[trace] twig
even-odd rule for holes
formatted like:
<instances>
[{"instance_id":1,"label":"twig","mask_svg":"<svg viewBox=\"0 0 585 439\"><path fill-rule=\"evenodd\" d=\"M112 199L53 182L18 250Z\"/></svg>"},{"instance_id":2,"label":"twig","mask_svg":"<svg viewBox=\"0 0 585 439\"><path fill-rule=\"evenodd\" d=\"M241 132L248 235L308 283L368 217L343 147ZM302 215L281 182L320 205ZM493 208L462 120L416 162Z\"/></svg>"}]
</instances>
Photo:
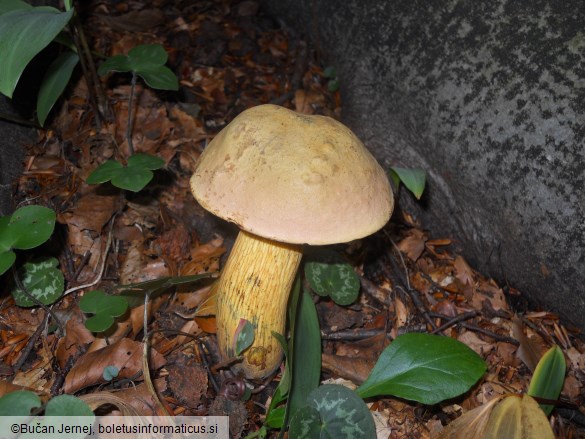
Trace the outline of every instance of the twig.
<instances>
[{"instance_id":1,"label":"twig","mask_svg":"<svg viewBox=\"0 0 585 439\"><path fill-rule=\"evenodd\" d=\"M84 254L82 260L81 260L79 265L73 274L72 278L73 280L77 280L82 270L88 262L91 256L91 251L87 250Z\"/></svg>"},{"instance_id":2,"label":"twig","mask_svg":"<svg viewBox=\"0 0 585 439\"><path fill-rule=\"evenodd\" d=\"M130 155L134 155L134 150L132 138L133 122L133 111L132 113L134 97L137 78L136 72L132 71L131 87L128 105L128 116L126 136L127 141Z\"/></svg>"},{"instance_id":3,"label":"twig","mask_svg":"<svg viewBox=\"0 0 585 439\"><path fill-rule=\"evenodd\" d=\"M96 285L101 279L103 275L105 269L107 257L108 252L111 245L114 223L115 218L117 214L114 214L111 220L111 225L106 244L105 253L103 257L101 266L98 274L94 280L90 283L73 287L65 291L62 297L79 290L87 288Z\"/></svg>"},{"instance_id":4,"label":"twig","mask_svg":"<svg viewBox=\"0 0 585 439\"><path fill-rule=\"evenodd\" d=\"M9 381L13 380L17 373L23 365L30 354L37 340L40 336L42 332L46 322L50 314L46 312L43 321L43 323L39 325L35 331L29 339L26 346L21 352L20 356L17 361L13 367L13 374Z\"/></svg>"},{"instance_id":5,"label":"twig","mask_svg":"<svg viewBox=\"0 0 585 439\"><path fill-rule=\"evenodd\" d=\"M361 340L379 335L385 333L384 328L373 328L369 329L348 330L333 332L329 333L321 330L321 338L326 340L339 341L352 341Z\"/></svg>"},{"instance_id":6,"label":"twig","mask_svg":"<svg viewBox=\"0 0 585 439\"><path fill-rule=\"evenodd\" d=\"M474 317L478 315L478 313L476 310L460 314L453 318L449 320L445 323L432 331L431 333L434 334L441 332L458 323L462 321L467 320Z\"/></svg>"}]
</instances>

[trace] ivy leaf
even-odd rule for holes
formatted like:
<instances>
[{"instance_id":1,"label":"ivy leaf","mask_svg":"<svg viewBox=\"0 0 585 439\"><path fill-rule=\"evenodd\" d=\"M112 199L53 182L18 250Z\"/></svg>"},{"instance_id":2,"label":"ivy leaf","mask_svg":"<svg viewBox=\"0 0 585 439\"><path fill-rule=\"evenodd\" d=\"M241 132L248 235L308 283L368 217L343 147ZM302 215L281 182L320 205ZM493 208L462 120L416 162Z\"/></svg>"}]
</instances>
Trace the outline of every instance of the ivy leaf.
<instances>
[{"instance_id":1,"label":"ivy leaf","mask_svg":"<svg viewBox=\"0 0 585 439\"><path fill-rule=\"evenodd\" d=\"M84 313L95 314L85 322L86 328L93 332L103 332L109 329L114 323L114 318L123 315L126 311L128 307L128 302L124 297L118 296L106 295L103 291L95 290L87 293L79 300L79 307Z\"/></svg>"},{"instance_id":2,"label":"ivy leaf","mask_svg":"<svg viewBox=\"0 0 585 439\"><path fill-rule=\"evenodd\" d=\"M350 265L346 263L329 263L310 261L305 264L305 275L313 291L320 296L330 296L338 305L348 305L354 302L358 297L360 286L359 278Z\"/></svg>"},{"instance_id":3,"label":"ivy leaf","mask_svg":"<svg viewBox=\"0 0 585 439\"><path fill-rule=\"evenodd\" d=\"M330 438L376 438L376 429L372 415L362 399L353 391L343 386L330 384L321 386L311 392L307 398L307 405L296 412L292 417L289 432L289 437L297 439Z\"/></svg>"},{"instance_id":4,"label":"ivy leaf","mask_svg":"<svg viewBox=\"0 0 585 439\"><path fill-rule=\"evenodd\" d=\"M62 272L56 268L58 265L58 259L52 258L45 258L26 263L18 270L18 274L21 280L23 285L30 294L40 302L45 305L50 305L60 298L64 290L64 280ZM12 289L11 293L17 305L23 307L30 307L38 305L16 286Z\"/></svg>"},{"instance_id":5,"label":"ivy leaf","mask_svg":"<svg viewBox=\"0 0 585 439\"><path fill-rule=\"evenodd\" d=\"M485 373L486 365L482 358L464 344L448 337L427 334L409 333L397 337L382 353L367 380L355 391L363 398L380 395L392 395L430 405L455 397L467 391Z\"/></svg>"}]
</instances>

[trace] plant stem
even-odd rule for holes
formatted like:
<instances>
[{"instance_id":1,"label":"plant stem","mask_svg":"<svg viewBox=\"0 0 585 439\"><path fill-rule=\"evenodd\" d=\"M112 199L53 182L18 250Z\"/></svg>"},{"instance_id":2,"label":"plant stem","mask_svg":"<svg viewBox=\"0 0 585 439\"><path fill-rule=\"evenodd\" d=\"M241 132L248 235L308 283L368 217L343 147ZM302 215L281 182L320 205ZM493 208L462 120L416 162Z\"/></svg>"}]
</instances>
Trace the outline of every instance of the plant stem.
<instances>
[{"instance_id":1,"label":"plant stem","mask_svg":"<svg viewBox=\"0 0 585 439\"><path fill-rule=\"evenodd\" d=\"M132 112L134 96L137 77L136 73L132 70L132 76L130 94L128 105L128 118L126 135L130 156L134 154L134 149L132 140L133 120L133 114Z\"/></svg>"}]
</instances>

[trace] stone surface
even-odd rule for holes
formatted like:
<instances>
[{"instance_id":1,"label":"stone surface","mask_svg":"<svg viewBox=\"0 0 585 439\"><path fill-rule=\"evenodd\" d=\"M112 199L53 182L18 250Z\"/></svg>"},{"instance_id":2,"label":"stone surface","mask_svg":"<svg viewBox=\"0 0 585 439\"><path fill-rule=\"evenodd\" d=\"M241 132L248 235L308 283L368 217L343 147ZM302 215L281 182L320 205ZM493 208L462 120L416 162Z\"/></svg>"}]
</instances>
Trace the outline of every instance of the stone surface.
<instances>
[{"instance_id":1,"label":"stone surface","mask_svg":"<svg viewBox=\"0 0 585 439\"><path fill-rule=\"evenodd\" d=\"M562 2L523 0L416 2L408 0L343 0L282 0L278 2L264 1L264 7L302 34L309 35L327 63L336 67L341 84L343 118L385 166L421 167L428 171L428 189L418 210L422 224L436 235L459 238L460 248L475 267L523 291L535 300L585 329L585 147L585 4L581 1ZM411 210L415 204L403 190L400 202Z\"/></svg>"}]
</instances>

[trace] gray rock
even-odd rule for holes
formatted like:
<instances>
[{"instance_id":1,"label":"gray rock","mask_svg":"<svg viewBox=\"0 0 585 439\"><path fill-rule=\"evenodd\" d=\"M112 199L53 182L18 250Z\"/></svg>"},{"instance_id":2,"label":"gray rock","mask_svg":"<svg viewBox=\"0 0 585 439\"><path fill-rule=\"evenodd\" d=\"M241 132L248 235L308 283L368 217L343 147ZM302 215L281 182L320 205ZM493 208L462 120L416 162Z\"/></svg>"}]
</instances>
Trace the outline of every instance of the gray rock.
<instances>
[{"instance_id":1,"label":"gray rock","mask_svg":"<svg viewBox=\"0 0 585 439\"><path fill-rule=\"evenodd\" d=\"M585 147L585 5L582 1L502 0L487 1L453 0L430 2L406 0L319 0L265 0L262 5L301 32L310 35L327 62L336 67L341 84L344 121L355 131L383 164L425 168L429 178L427 190L418 212L423 225L437 235L457 238L466 258L480 270L521 290L535 300L585 329ZM414 206L409 195L402 192L401 203Z\"/></svg>"}]
</instances>

